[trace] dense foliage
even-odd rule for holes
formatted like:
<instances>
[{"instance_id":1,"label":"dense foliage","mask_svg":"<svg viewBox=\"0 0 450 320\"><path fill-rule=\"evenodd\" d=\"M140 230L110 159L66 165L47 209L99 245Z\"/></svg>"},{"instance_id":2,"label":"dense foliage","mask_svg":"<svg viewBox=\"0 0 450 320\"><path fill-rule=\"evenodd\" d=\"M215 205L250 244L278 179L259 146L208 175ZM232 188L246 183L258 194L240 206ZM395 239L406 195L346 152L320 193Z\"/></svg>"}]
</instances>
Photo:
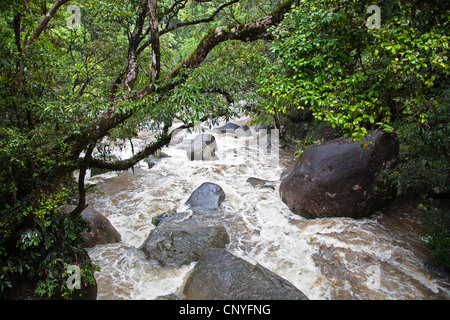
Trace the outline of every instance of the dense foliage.
<instances>
[{"instance_id":1,"label":"dense foliage","mask_svg":"<svg viewBox=\"0 0 450 320\"><path fill-rule=\"evenodd\" d=\"M278 23L293 1L237 0L224 1L212 0L139 0L117 1L79 0L25 1L5 0L0 7L0 236L0 295L22 290L46 297L70 297L73 293L65 282L69 265L79 265L84 284L94 283L95 266L84 251L82 233L87 225L79 216L86 205L84 179L87 169L125 170L169 143L176 124L189 129L200 120L228 117L236 113L229 106L240 90L254 84L258 54L250 44L228 41L235 40L246 42L272 37L267 28ZM136 136L138 131L146 128L154 129L158 136L145 149L125 161L111 161L108 143L118 143ZM245 24L246 30L215 32L218 26L241 26ZM58 207L69 202L77 204L76 210L64 214ZM272 12L264 27L254 21ZM245 65L232 64L234 57L245 61ZM78 176L78 184L72 179L75 172Z\"/></svg>"},{"instance_id":2,"label":"dense foliage","mask_svg":"<svg viewBox=\"0 0 450 320\"><path fill-rule=\"evenodd\" d=\"M274 32L278 35L271 49L280 60L265 67L260 76L261 93L273 98L267 105L268 110L284 111L289 103L300 108L311 108L316 119L326 121L334 127L339 127L355 138L362 138L367 130L381 128L392 131L391 121L408 118L420 124L425 124L429 116L427 112L436 108L436 99L447 85L449 72L448 56L449 38L445 31L448 26L449 14L444 0L431 4L388 0L380 2L382 22L382 27L370 29L365 26L366 8L371 4L367 1L305 1L291 11L280 26Z\"/></svg>"}]
</instances>

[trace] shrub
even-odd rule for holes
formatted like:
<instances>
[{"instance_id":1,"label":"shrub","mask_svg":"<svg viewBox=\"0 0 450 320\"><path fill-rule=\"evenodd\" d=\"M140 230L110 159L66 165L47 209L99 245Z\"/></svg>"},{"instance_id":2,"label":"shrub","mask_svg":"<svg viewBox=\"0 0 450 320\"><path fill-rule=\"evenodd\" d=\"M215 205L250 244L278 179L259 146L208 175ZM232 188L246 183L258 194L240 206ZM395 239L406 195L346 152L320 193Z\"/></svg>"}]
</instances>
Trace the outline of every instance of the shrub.
<instances>
[{"instance_id":1,"label":"shrub","mask_svg":"<svg viewBox=\"0 0 450 320\"><path fill-rule=\"evenodd\" d=\"M1 264L0 275L0 295L14 295L14 290L29 284L37 295L45 298L70 297L74 292L66 284L68 278L67 269L68 265L79 265L81 272L83 285L95 284L94 272L98 269L89 258L84 249L84 240L80 233L88 227L88 223L82 219L74 219L58 208L65 203L69 195L67 189L62 189L61 191L49 196L43 195L35 201L21 201L12 206L7 206L0 213L0 260Z\"/></svg>"}]
</instances>

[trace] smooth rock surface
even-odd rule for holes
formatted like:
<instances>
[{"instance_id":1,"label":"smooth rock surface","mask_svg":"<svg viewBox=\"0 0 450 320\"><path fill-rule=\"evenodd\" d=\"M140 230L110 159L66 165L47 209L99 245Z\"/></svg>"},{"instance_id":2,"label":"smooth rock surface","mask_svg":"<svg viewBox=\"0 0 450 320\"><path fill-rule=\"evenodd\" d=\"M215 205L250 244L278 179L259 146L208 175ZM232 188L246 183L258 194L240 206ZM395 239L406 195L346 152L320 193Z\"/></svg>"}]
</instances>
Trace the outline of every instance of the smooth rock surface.
<instances>
[{"instance_id":1,"label":"smooth rock surface","mask_svg":"<svg viewBox=\"0 0 450 320\"><path fill-rule=\"evenodd\" d=\"M204 253L202 257L195 267L187 281L184 289L184 293L187 299L196 300L306 300L309 298L288 281L260 265L254 265L230 253L224 249L211 249Z\"/></svg>"},{"instance_id":2,"label":"smooth rock surface","mask_svg":"<svg viewBox=\"0 0 450 320\"><path fill-rule=\"evenodd\" d=\"M336 217L347 217L358 218L367 216L389 204L396 194L396 190L385 184L380 174L383 170L391 168L398 158L399 147L395 134L386 134L374 131L369 133L368 139L364 142L367 146L363 148L360 142L352 142L348 139L335 139L318 146L311 146L304 152L302 157L297 163L282 174L283 179L280 184L280 195L283 200L293 212L307 218Z\"/></svg>"}]
</instances>

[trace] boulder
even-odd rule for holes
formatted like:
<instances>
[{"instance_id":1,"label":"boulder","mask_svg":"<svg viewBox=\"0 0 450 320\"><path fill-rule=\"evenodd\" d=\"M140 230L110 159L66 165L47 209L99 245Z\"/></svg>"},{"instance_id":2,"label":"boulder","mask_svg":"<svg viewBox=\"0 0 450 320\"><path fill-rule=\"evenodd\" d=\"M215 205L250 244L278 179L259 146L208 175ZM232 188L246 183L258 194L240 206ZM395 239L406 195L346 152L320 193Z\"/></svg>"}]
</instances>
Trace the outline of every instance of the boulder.
<instances>
[{"instance_id":1,"label":"boulder","mask_svg":"<svg viewBox=\"0 0 450 320\"><path fill-rule=\"evenodd\" d=\"M217 146L215 138L212 134L200 134L195 137L191 142L187 149L187 156L190 161L197 160L205 160L203 161L217 160L219 159L215 153Z\"/></svg>"},{"instance_id":2,"label":"boulder","mask_svg":"<svg viewBox=\"0 0 450 320\"><path fill-rule=\"evenodd\" d=\"M235 130L240 127L240 126L234 123L230 122L228 122L228 123L222 126L215 128L214 129L215 132L220 133L234 133Z\"/></svg>"},{"instance_id":3,"label":"boulder","mask_svg":"<svg viewBox=\"0 0 450 320\"><path fill-rule=\"evenodd\" d=\"M267 131L275 128L274 127L274 126L267 124L258 124L255 128L256 131L258 131L262 130Z\"/></svg>"},{"instance_id":4,"label":"boulder","mask_svg":"<svg viewBox=\"0 0 450 320\"><path fill-rule=\"evenodd\" d=\"M186 299L191 300L307 300L307 296L286 280L258 264L254 265L241 258L235 256L224 249L211 249L204 253L202 257L194 268L184 287L184 292Z\"/></svg>"},{"instance_id":5,"label":"boulder","mask_svg":"<svg viewBox=\"0 0 450 320\"><path fill-rule=\"evenodd\" d=\"M143 161L147 163L149 169L153 168L155 165L161 161L161 159L171 157L166 154L159 152L157 154L150 156L147 158L143 160Z\"/></svg>"},{"instance_id":6,"label":"boulder","mask_svg":"<svg viewBox=\"0 0 450 320\"><path fill-rule=\"evenodd\" d=\"M193 208L214 209L218 209L225 198L225 194L223 190L219 185L209 182L205 182L194 191L191 195L186 202L186 204Z\"/></svg>"},{"instance_id":7,"label":"boulder","mask_svg":"<svg viewBox=\"0 0 450 320\"><path fill-rule=\"evenodd\" d=\"M82 234L85 240L85 247L88 248L94 247L95 245L102 244L115 243L121 241L121 235L114 227L108 219L90 206L89 206L81 212L81 217L86 220L90 223L90 231L84 231ZM65 205L61 207L65 212L70 212L77 206L71 205Z\"/></svg>"},{"instance_id":8,"label":"boulder","mask_svg":"<svg viewBox=\"0 0 450 320\"><path fill-rule=\"evenodd\" d=\"M311 146L304 152L302 157L297 163L281 175L285 178L281 181L279 190L282 199L293 212L307 218L336 217L348 217L357 218L367 216L387 205L397 192L382 180L380 174L383 170L391 168L398 158L399 146L395 134L388 134L372 130L363 144L359 142L353 142L349 139L335 139L318 146Z\"/></svg>"},{"instance_id":9,"label":"boulder","mask_svg":"<svg viewBox=\"0 0 450 320\"><path fill-rule=\"evenodd\" d=\"M234 123L230 122L223 126L213 129L213 131L219 134L228 134L237 137L248 137L252 135L252 132L250 128L246 125L242 125L240 126Z\"/></svg>"},{"instance_id":10,"label":"boulder","mask_svg":"<svg viewBox=\"0 0 450 320\"><path fill-rule=\"evenodd\" d=\"M229 236L225 228L221 225L213 225L204 223L195 219L177 220L172 218L164 221L156 228L151 232L140 248L144 252L148 259L157 261L162 267L178 267L199 260L206 250L212 248L224 248L230 241Z\"/></svg>"},{"instance_id":11,"label":"boulder","mask_svg":"<svg viewBox=\"0 0 450 320\"><path fill-rule=\"evenodd\" d=\"M275 186L274 184L275 182L265 180L253 177L250 177L245 181L254 187L261 188L267 188L275 190Z\"/></svg>"},{"instance_id":12,"label":"boulder","mask_svg":"<svg viewBox=\"0 0 450 320\"><path fill-rule=\"evenodd\" d=\"M234 133L239 137L248 137L252 135L251 129L246 125L242 125L234 130Z\"/></svg>"},{"instance_id":13,"label":"boulder","mask_svg":"<svg viewBox=\"0 0 450 320\"><path fill-rule=\"evenodd\" d=\"M152 224L156 226L158 226L158 225L166 220L170 219L177 215L178 215L181 217L185 216L184 215L184 213L177 213L177 211L173 209L172 209L157 216L153 218L152 219Z\"/></svg>"}]
</instances>

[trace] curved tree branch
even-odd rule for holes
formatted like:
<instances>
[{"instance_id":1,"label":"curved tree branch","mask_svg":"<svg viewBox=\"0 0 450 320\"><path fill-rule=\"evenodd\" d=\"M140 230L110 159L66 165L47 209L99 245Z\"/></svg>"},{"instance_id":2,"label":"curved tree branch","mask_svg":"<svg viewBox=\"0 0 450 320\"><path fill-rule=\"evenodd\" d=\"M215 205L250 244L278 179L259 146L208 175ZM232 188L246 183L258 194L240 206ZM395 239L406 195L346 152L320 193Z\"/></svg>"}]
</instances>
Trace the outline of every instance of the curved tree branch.
<instances>
[{"instance_id":1,"label":"curved tree branch","mask_svg":"<svg viewBox=\"0 0 450 320\"><path fill-rule=\"evenodd\" d=\"M183 70L196 68L204 61L211 50L216 46L223 42L230 40L238 40L246 42L254 41L259 39L272 40L274 36L267 29L278 24L283 20L284 14L288 12L296 0L286 0L276 9L267 16L245 24L236 24L233 26L221 26L211 30L201 41L190 57L189 57L166 78L169 80L156 91L160 92L170 91L175 87L185 82L189 76L187 72L183 72ZM137 100L155 91L155 87L151 85L146 85L137 93Z\"/></svg>"},{"instance_id":2,"label":"curved tree branch","mask_svg":"<svg viewBox=\"0 0 450 320\"><path fill-rule=\"evenodd\" d=\"M239 0L233 0L224 4L223 4L216 9L209 17L191 21L182 22L174 25L170 27L166 27L165 29L161 30L161 35L168 33L182 27L195 25L203 23L205 23L213 21L216 16L225 8L235 3L239 2Z\"/></svg>"},{"instance_id":3,"label":"curved tree branch","mask_svg":"<svg viewBox=\"0 0 450 320\"><path fill-rule=\"evenodd\" d=\"M37 39L46 27L48 24L50 20L56 13L59 8L63 5L69 2L71 0L59 0L54 3L50 9L42 19L37 26L33 32L29 40L25 45L26 46L32 45Z\"/></svg>"},{"instance_id":4,"label":"curved tree branch","mask_svg":"<svg viewBox=\"0 0 450 320\"><path fill-rule=\"evenodd\" d=\"M190 125L184 125L168 133L169 126L165 124L161 134L156 141L150 144L142 150L129 159L112 162L103 161L98 159L91 159L87 167L92 168L104 169L112 171L118 171L127 170L134 166L138 162L155 153L162 148L170 143L172 135L175 131L190 127Z\"/></svg>"},{"instance_id":5,"label":"curved tree branch","mask_svg":"<svg viewBox=\"0 0 450 320\"><path fill-rule=\"evenodd\" d=\"M273 39L273 35L267 31L270 27L278 24L283 20L284 14L290 10L291 6L296 0L286 0L275 10L267 16L245 24L237 24L228 28L223 26L211 30L201 41L194 52L177 68L167 77L164 83L157 87L152 84L146 86L139 91L134 99L140 99L152 93L164 94L169 92L177 86L185 82L189 77L188 72L182 72L184 70L197 68L205 59L211 50L220 43L230 40L251 41L262 39ZM132 111L125 113L116 113L113 115L106 113L98 120L78 133L70 136L64 142L71 142L70 159L78 159L79 154L84 150L94 141L98 141L109 133L110 130L123 123L133 115ZM136 161L140 157L144 158L147 155L166 145L170 142L170 135L163 133L158 141L150 145L131 159L125 160L117 166L102 164L96 160L90 161L90 166L113 170L124 170L112 168L130 168ZM172 124L165 124L168 129Z\"/></svg>"},{"instance_id":6,"label":"curved tree branch","mask_svg":"<svg viewBox=\"0 0 450 320\"><path fill-rule=\"evenodd\" d=\"M73 218L77 218L87 206L86 203L86 190L84 184L85 177L87 168L89 163L92 158L92 153L95 147L95 143L92 143L88 148L85 156L81 163L78 180L78 192L79 198L78 203L74 210L69 214Z\"/></svg>"},{"instance_id":7,"label":"curved tree branch","mask_svg":"<svg viewBox=\"0 0 450 320\"><path fill-rule=\"evenodd\" d=\"M170 143L173 135L177 132L181 130L194 127L195 123L185 123L185 124L176 128L169 133L169 129L172 124L165 124L161 133L157 139L142 150L128 159L111 162L104 161L97 159L90 159L88 163L88 167L91 168L103 169L111 171L121 171L130 169L138 162L155 153ZM225 90L221 88L211 88L207 91L210 93L220 93L230 104L234 103L232 96ZM202 122L208 120L208 116L199 120ZM224 116L224 113L216 115L218 117Z\"/></svg>"},{"instance_id":8,"label":"curved tree branch","mask_svg":"<svg viewBox=\"0 0 450 320\"><path fill-rule=\"evenodd\" d=\"M182 22L169 27L170 26L167 26L159 32L159 36L161 36L165 34L180 28L188 26L191 26L203 23L212 22L217 15L224 9L229 6L235 3L239 2L239 0L233 0L224 4L223 4L216 9L209 17L191 21ZM142 44L142 45L137 51L138 54L142 53L142 51L146 49L148 46L152 44L152 40L151 38ZM183 3L182 6L183 8L185 3ZM206 1L204 2L208 2L210 1Z\"/></svg>"}]
</instances>

